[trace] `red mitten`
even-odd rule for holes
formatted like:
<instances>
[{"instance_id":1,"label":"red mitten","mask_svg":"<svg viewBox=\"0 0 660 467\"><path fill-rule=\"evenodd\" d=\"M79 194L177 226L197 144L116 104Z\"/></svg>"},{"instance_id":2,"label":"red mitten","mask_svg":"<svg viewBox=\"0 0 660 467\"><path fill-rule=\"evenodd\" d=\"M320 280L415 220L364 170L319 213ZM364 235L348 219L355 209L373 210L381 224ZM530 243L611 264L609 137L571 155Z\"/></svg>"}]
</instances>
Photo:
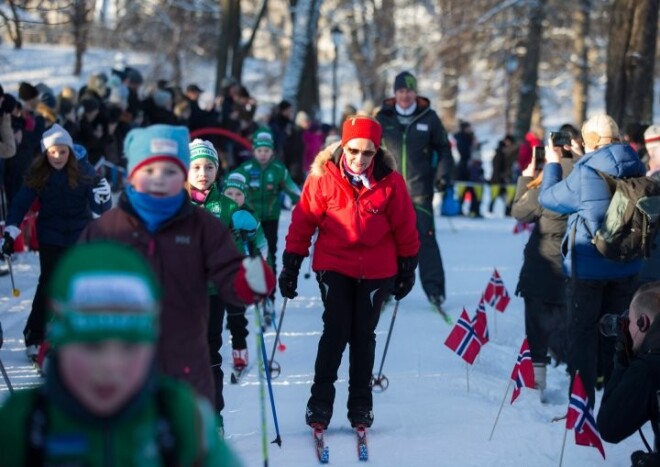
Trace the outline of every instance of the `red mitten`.
<instances>
[{"instance_id":1,"label":"red mitten","mask_svg":"<svg viewBox=\"0 0 660 467\"><path fill-rule=\"evenodd\" d=\"M275 276L273 272L266 262L260 257L246 257L243 261L240 269L235 278L234 284L238 297L247 304L253 303L261 298L268 296L275 289Z\"/></svg>"}]
</instances>

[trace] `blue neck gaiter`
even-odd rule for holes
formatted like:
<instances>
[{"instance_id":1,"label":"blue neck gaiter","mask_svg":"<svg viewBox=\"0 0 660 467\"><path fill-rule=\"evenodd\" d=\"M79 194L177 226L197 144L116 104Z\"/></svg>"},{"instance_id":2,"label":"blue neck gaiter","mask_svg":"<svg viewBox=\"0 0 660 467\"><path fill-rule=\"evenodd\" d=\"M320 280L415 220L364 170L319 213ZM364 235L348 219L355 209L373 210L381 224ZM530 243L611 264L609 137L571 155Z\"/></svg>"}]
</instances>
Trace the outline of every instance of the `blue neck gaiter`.
<instances>
[{"instance_id":1,"label":"blue neck gaiter","mask_svg":"<svg viewBox=\"0 0 660 467\"><path fill-rule=\"evenodd\" d=\"M134 187L129 185L125 190L127 196L130 203L138 215L144 222L147 229L150 233L154 233L163 223L173 217L183 204L185 200L185 191L183 190L177 195L169 197L154 197L146 193L140 193L136 191Z\"/></svg>"}]
</instances>

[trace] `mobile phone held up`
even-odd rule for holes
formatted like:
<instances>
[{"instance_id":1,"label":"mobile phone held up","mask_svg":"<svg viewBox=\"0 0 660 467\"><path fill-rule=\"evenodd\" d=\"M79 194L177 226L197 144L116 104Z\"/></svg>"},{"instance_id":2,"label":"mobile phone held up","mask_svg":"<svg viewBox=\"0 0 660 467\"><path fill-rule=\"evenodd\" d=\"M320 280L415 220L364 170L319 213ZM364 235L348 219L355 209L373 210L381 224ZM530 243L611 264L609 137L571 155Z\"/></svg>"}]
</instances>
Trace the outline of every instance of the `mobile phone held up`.
<instances>
[{"instance_id":1,"label":"mobile phone held up","mask_svg":"<svg viewBox=\"0 0 660 467\"><path fill-rule=\"evenodd\" d=\"M544 166L546 161L545 154L545 150L544 146L534 146L533 149L533 154L535 158L535 169L538 171L542 170Z\"/></svg>"},{"instance_id":2,"label":"mobile phone held up","mask_svg":"<svg viewBox=\"0 0 660 467\"><path fill-rule=\"evenodd\" d=\"M550 138L552 142L554 147L562 147L567 145L570 146L571 144L571 137L570 133L562 131L557 132L550 132Z\"/></svg>"}]
</instances>

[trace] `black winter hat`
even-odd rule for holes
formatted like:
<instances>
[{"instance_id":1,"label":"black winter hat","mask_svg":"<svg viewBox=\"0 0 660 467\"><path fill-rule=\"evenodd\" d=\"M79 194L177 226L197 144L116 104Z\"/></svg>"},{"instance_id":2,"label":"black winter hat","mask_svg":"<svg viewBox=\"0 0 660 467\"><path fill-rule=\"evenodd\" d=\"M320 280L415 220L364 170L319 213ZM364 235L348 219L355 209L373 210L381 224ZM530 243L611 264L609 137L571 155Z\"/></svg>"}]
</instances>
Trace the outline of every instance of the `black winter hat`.
<instances>
[{"instance_id":1,"label":"black winter hat","mask_svg":"<svg viewBox=\"0 0 660 467\"><path fill-rule=\"evenodd\" d=\"M37 97L39 93L38 89L34 86L26 82L21 82L19 85L19 89L18 93L20 99L24 101L28 101Z\"/></svg>"},{"instance_id":2,"label":"black winter hat","mask_svg":"<svg viewBox=\"0 0 660 467\"><path fill-rule=\"evenodd\" d=\"M412 91L417 92L417 81L415 77L411 73L407 71L403 71L396 76L393 87L395 92L400 89L404 88Z\"/></svg>"},{"instance_id":3,"label":"black winter hat","mask_svg":"<svg viewBox=\"0 0 660 467\"><path fill-rule=\"evenodd\" d=\"M4 98L1 106L0 107L0 111L4 113L11 113L15 110L17 103L16 99L10 94L4 94L3 96Z\"/></svg>"}]
</instances>

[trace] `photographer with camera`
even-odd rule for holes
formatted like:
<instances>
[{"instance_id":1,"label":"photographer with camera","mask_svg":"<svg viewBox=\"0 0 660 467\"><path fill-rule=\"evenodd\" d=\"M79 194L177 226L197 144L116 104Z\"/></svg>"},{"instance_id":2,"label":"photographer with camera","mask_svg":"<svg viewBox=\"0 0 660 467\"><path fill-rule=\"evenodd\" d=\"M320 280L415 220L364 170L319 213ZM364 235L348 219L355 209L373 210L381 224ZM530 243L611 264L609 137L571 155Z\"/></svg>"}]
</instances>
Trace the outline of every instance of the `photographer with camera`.
<instances>
[{"instance_id":1,"label":"photographer with camera","mask_svg":"<svg viewBox=\"0 0 660 467\"><path fill-rule=\"evenodd\" d=\"M660 456L657 452L660 445L658 437L660 418L658 399L660 395L660 319L656 319L660 313L660 281L644 284L635 294L630 305L628 316L605 315L601 321L601 333L618 335L613 371L604 393L597 419L598 427L603 440L613 443L617 443L632 435L649 420L656 436L653 453L635 452L632 456L632 466L647 467L660 466Z\"/></svg>"}]
</instances>

